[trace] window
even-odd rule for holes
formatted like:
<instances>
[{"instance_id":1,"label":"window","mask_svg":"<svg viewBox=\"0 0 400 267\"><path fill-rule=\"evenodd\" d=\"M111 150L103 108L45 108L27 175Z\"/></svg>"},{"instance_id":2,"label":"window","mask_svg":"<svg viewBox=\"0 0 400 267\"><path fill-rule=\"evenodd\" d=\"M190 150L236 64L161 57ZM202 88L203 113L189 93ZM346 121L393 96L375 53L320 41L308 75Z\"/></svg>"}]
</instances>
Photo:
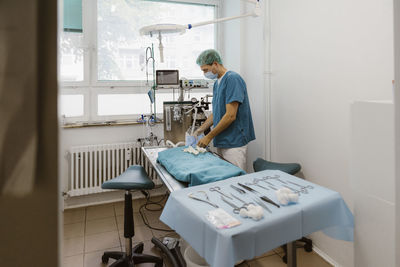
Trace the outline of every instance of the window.
<instances>
[{"instance_id":1,"label":"window","mask_svg":"<svg viewBox=\"0 0 400 267\"><path fill-rule=\"evenodd\" d=\"M84 114L84 95L61 95L60 102L60 111L63 116L67 118L72 117L82 117Z\"/></svg>"},{"instance_id":2,"label":"window","mask_svg":"<svg viewBox=\"0 0 400 267\"><path fill-rule=\"evenodd\" d=\"M64 0L63 11L63 31L60 37L60 47L61 57L60 72L61 80L64 81L78 82L84 80L84 66L83 64L84 60L83 39L82 16L82 0Z\"/></svg>"},{"instance_id":3,"label":"window","mask_svg":"<svg viewBox=\"0 0 400 267\"><path fill-rule=\"evenodd\" d=\"M100 116L123 115L131 115L145 113L150 113L150 105L149 98L147 94L98 94L98 109L97 114Z\"/></svg>"},{"instance_id":4,"label":"window","mask_svg":"<svg viewBox=\"0 0 400 267\"><path fill-rule=\"evenodd\" d=\"M59 40L61 92L60 103L60 115L75 121L97 121L127 119L135 119L141 114L148 114L152 110L147 92L151 87L146 82L146 48L154 46L155 69L179 69L180 76L189 79L203 79L203 75L195 61L199 53L205 49L216 47L216 25L209 25L191 29L183 35L162 35L162 41L164 48L164 63L160 63L159 56L158 39L147 36L140 36L139 31L141 27L154 24L165 23L185 24L211 20L216 17L216 6L219 0L165 1L112 0L64 0L63 25ZM173 101L173 91L156 91L156 98L157 113L162 113L162 101ZM152 66L148 65L149 83L152 79Z\"/></svg>"},{"instance_id":5,"label":"window","mask_svg":"<svg viewBox=\"0 0 400 267\"><path fill-rule=\"evenodd\" d=\"M202 74L195 62L197 55L203 50L214 46L214 24L188 30L184 35L162 35L164 51L166 58L165 63L160 63L157 37L152 38L145 36L140 36L139 31L143 26L166 23L184 24L214 19L215 6L187 4L183 3L151 1L103 0L98 0L97 30L97 53L98 63L97 76L100 81L142 80L146 78L145 63L145 49L153 42L155 46L156 69L173 68L179 69L186 78L201 78Z\"/></svg>"},{"instance_id":6,"label":"window","mask_svg":"<svg viewBox=\"0 0 400 267\"><path fill-rule=\"evenodd\" d=\"M83 33L65 32L61 35L60 42L60 49L61 55L60 72L61 80L68 82L82 82L84 79L84 51L82 47L83 39Z\"/></svg>"}]
</instances>

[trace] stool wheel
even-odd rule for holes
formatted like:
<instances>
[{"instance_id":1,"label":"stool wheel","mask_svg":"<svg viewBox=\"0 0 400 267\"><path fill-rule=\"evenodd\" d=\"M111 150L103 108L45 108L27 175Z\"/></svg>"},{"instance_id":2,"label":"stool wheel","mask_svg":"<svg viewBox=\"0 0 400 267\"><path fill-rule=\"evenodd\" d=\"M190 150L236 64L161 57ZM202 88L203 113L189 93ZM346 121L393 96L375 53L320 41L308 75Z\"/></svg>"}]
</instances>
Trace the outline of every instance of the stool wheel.
<instances>
[{"instance_id":1,"label":"stool wheel","mask_svg":"<svg viewBox=\"0 0 400 267\"><path fill-rule=\"evenodd\" d=\"M103 255L102 258L102 262L103 264L107 264L109 260L109 259L110 258L105 255Z\"/></svg>"},{"instance_id":2,"label":"stool wheel","mask_svg":"<svg viewBox=\"0 0 400 267\"><path fill-rule=\"evenodd\" d=\"M312 244L306 243L304 246L304 250L307 252L312 252Z\"/></svg>"},{"instance_id":3,"label":"stool wheel","mask_svg":"<svg viewBox=\"0 0 400 267\"><path fill-rule=\"evenodd\" d=\"M282 257L282 261L286 264L287 264L287 255L285 255Z\"/></svg>"}]
</instances>

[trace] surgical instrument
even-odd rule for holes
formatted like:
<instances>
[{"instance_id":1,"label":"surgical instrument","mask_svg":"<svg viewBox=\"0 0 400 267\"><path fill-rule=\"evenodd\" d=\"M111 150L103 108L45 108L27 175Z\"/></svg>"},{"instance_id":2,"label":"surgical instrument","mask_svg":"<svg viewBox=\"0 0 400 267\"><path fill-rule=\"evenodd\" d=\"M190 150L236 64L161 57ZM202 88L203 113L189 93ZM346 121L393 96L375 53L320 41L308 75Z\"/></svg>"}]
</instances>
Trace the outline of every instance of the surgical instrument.
<instances>
[{"instance_id":1,"label":"surgical instrument","mask_svg":"<svg viewBox=\"0 0 400 267\"><path fill-rule=\"evenodd\" d=\"M216 186L215 187L211 187L209 190L212 192L217 192L222 195L232 200L234 200L229 196L220 191L221 189L220 187Z\"/></svg>"},{"instance_id":2,"label":"surgical instrument","mask_svg":"<svg viewBox=\"0 0 400 267\"><path fill-rule=\"evenodd\" d=\"M300 190L297 190L293 188L288 186L289 185L283 185L283 187L285 187L289 189L294 193L296 193L300 195L302 193L306 193Z\"/></svg>"},{"instance_id":3,"label":"surgical instrument","mask_svg":"<svg viewBox=\"0 0 400 267\"><path fill-rule=\"evenodd\" d=\"M263 202L256 199L254 199L255 203L257 204L266 210L270 213L272 213L272 212Z\"/></svg>"},{"instance_id":4,"label":"surgical instrument","mask_svg":"<svg viewBox=\"0 0 400 267\"><path fill-rule=\"evenodd\" d=\"M303 192L307 194L308 194L308 190L306 189L313 189L314 187L310 185L305 186L289 181L288 182L301 188L301 192Z\"/></svg>"},{"instance_id":5,"label":"surgical instrument","mask_svg":"<svg viewBox=\"0 0 400 267\"><path fill-rule=\"evenodd\" d=\"M262 181L255 178L254 180L253 178L253 183L247 182L244 184L249 185L255 185L263 189L268 190L269 190L269 189L263 186L258 184L259 181Z\"/></svg>"},{"instance_id":6,"label":"surgical instrument","mask_svg":"<svg viewBox=\"0 0 400 267\"><path fill-rule=\"evenodd\" d=\"M263 177L263 180L274 179L284 184L287 184L287 182L286 182L282 180L281 180L279 175L274 175L273 177L269 176Z\"/></svg>"},{"instance_id":7,"label":"surgical instrument","mask_svg":"<svg viewBox=\"0 0 400 267\"><path fill-rule=\"evenodd\" d=\"M247 211L247 207L244 206L240 207L237 206L233 203L229 201L223 196L221 196L221 198L222 200L233 208L233 213L238 214L240 213L241 209L246 209Z\"/></svg>"},{"instance_id":8,"label":"surgical instrument","mask_svg":"<svg viewBox=\"0 0 400 267\"><path fill-rule=\"evenodd\" d=\"M233 185L230 185L230 187L234 189L240 193L241 194L245 194L246 192L244 190L237 187Z\"/></svg>"},{"instance_id":9,"label":"surgical instrument","mask_svg":"<svg viewBox=\"0 0 400 267\"><path fill-rule=\"evenodd\" d=\"M206 192L204 191L197 191L197 193L203 193L205 195L206 199L206 200L196 197L193 192L188 194L188 197L198 201L204 202L216 208L219 208L219 206L215 204L210 201Z\"/></svg>"},{"instance_id":10,"label":"surgical instrument","mask_svg":"<svg viewBox=\"0 0 400 267\"><path fill-rule=\"evenodd\" d=\"M301 194L300 193L302 192L298 190L292 188L287 185L282 185L282 186L287 188L291 190L295 193ZM274 190L279 190L274 186L275 185L269 182L270 181L263 180L264 182L268 184L270 188Z\"/></svg>"},{"instance_id":11,"label":"surgical instrument","mask_svg":"<svg viewBox=\"0 0 400 267\"><path fill-rule=\"evenodd\" d=\"M269 187L274 190L277 190L277 188L271 183L267 181L263 181L268 184L269 184Z\"/></svg>"},{"instance_id":12,"label":"surgical instrument","mask_svg":"<svg viewBox=\"0 0 400 267\"><path fill-rule=\"evenodd\" d=\"M244 203L242 204L246 207L251 204L255 204L251 202L248 203L238 197L231 193L231 196L238 200L242 203Z\"/></svg>"},{"instance_id":13,"label":"surgical instrument","mask_svg":"<svg viewBox=\"0 0 400 267\"><path fill-rule=\"evenodd\" d=\"M259 198L266 202L267 202L279 208L281 207L276 203L272 201L272 200L265 196L260 196L260 193L252 188L243 184L239 183L238 184L238 185L249 191L254 192L252 193L258 194Z\"/></svg>"}]
</instances>

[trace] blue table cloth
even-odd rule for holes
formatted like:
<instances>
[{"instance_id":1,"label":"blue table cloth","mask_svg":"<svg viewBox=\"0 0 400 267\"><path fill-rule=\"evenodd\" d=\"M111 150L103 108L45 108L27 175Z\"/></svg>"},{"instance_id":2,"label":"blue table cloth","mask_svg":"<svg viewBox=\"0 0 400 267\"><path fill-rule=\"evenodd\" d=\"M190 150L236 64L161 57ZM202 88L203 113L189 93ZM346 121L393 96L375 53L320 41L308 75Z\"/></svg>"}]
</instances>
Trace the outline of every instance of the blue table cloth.
<instances>
[{"instance_id":1,"label":"blue table cloth","mask_svg":"<svg viewBox=\"0 0 400 267\"><path fill-rule=\"evenodd\" d=\"M320 230L332 238L348 241L353 241L353 233L354 223L352 214L339 193L306 181L280 171L266 170L204 185L192 187L172 192L159 219L173 229L184 239L213 267L232 267L238 260L251 259L279 246ZM252 193L240 194L229 186L232 184L252 182L254 178L271 177L275 176L284 181L291 181L300 185L311 185L314 189L308 189L308 194L302 193L297 204L293 204L279 208L266 203L273 214L264 211L264 218L259 221L241 217L233 213L231 207L220 199L220 195L216 192L212 192L208 189L214 186L219 186L223 192L228 194L232 193L246 201L251 201L256 195ZM188 193L205 190L211 201L242 222L239 226L228 229L218 229L206 219L206 212L215 208L205 203L188 198ZM251 187L274 201L278 203L274 189L266 190L253 184ZM275 178L267 180L279 189L283 184ZM269 187L267 183L261 181L259 184L264 187ZM292 189L301 189L295 185L289 184ZM233 202L239 206L240 202L233 200Z\"/></svg>"},{"instance_id":2,"label":"blue table cloth","mask_svg":"<svg viewBox=\"0 0 400 267\"><path fill-rule=\"evenodd\" d=\"M244 174L247 173L240 168L226 161L219 158L208 152L195 155L183 151L187 146L183 147L180 147L168 149L158 153L157 161L176 179L180 181L189 183L189 186L204 184L221 180Z\"/></svg>"}]
</instances>

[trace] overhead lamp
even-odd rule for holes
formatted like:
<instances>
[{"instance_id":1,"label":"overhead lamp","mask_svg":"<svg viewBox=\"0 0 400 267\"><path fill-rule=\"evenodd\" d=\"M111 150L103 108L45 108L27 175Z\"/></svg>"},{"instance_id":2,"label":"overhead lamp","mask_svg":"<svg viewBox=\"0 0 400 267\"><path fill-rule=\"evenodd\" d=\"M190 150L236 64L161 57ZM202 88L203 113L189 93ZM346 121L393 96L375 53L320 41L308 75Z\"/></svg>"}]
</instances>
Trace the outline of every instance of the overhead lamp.
<instances>
[{"instance_id":1,"label":"overhead lamp","mask_svg":"<svg viewBox=\"0 0 400 267\"><path fill-rule=\"evenodd\" d=\"M140 35L147 35L151 37L157 37L159 40L160 62L163 63L164 61L163 52L162 35L169 34L177 34L175 33L184 34L188 30L193 29L191 28L227 21L247 17L257 17L261 15L261 9L260 5L259 0L243 0L241 1L249 2L255 4L255 8L252 12L236 16L229 17L211 20L197 23L184 25L180 24L158 24L146 26L140 29Z\"/></svg>"}]
</instances>

